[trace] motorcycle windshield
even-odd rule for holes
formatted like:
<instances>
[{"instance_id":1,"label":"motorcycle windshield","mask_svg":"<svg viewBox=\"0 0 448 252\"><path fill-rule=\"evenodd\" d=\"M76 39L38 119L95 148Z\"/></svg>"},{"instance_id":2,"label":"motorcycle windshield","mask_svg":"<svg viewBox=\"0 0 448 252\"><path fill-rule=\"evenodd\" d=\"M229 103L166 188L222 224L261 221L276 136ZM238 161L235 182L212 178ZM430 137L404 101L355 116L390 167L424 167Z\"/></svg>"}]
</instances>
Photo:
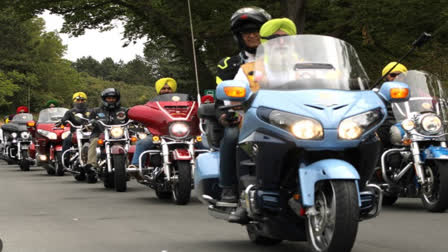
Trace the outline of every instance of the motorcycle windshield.
<instances>
[{"instance_id":1,"label":"motorcycle windshield","mask_svg":"<svg viewBox=\"0 0 448 252\"><path fill-rule=\"evenodd\" d=\"M438 115L444 120L446 116L446 101L444 92L442 86L442 84L438 77L432 74L423 71L411 70L397 76L394 81L402 82L408 84L410 91L410 97L409 101L392 104L393 113L396 120L399 122L410 117L412 114L416 114L432 112Z\"/></svg>"},{"instance_id":2,"label":"motorcycle windshield","mask_svg":"<svg viewBox=\"0 0 448 252\"><path fill-rule=\"evenodd\" d=\"M69 109L60 107L56 107L54 108L48 108L41 111L40 110L38 121L38 123L55 123L63 117L66 111Z\"/></svg>"},{"instance_id":3,"label":"motorcycle windshield","mask_svg":"<svg viewBox=\"0 0 448 252\"><path fill-rule=\"evenodd\" d=\"M19 113L21 114L16 114L11 121L12 122L20 124L24 124L28 122L29 121L33 120L33 118L32 114L28 113Z\"/></svg>"},{"instance_id":4,"label":"motorcycle windshield","mask_svg":"<svg viewBox=\"0 0 448 252\"><path fill-rule=\"evenodd\" d=\"M187 94L177 93L170 93L168 94L164 94L154 97L151 101L157 102L155 101L162 102L169 102L188 101L192 101L192 97L191 96Z\"/></svg>"},{"instance_id":5,"label":"motorcycle windshield","mask_svg":"<svg viewBox=\"0 0 448 252\"><path fill-rule=\"evenodd\" d=\"M354 48L349 44L344 41L332 37L317 35L296 35L294 36L284 36L269 40L258 47L256 55L254 76L254 81L259 84L260 89L292 90L311 89L361 90L367 89L368 85L369 79L360 61Z\"/></svg>"}]
</instances>

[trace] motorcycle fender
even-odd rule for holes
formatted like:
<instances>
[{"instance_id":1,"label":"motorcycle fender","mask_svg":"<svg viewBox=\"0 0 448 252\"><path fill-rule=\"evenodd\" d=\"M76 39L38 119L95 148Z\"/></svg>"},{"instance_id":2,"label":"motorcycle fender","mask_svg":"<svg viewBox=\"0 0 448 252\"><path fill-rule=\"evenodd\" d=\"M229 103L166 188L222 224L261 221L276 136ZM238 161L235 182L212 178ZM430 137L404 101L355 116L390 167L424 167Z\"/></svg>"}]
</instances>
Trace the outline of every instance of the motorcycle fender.
<instances>
[{"instance_id":1,"label":"motorcycle fender","mask_svg":"<svg viewBox=\"0 0 448 252\"><path fill-rule=\"evenodd\" d=\"M429 159L430 160L448 160L448 149L444 147L438 146L430 146L423 151L421 155L422 157L422 161Z\"/></svg>"},{"instance_id":2,"label":"motorcycle fender","mask_svg":"<svg viewBox=\"0 0 448 252\"><path fill-rule=\"evenodd\" d=\"M195 188L197 188L197 184L203 180L210 179L218 179L219 177L219 164L220 156L219 152L210 152L208 153L204 153L199 155L196 159L196 163L195 167L194 176Z\"/></svg>"},{"instance_id":3,"label":"motorcycle fender","mask_svg":"<svg viewBox=\"0 0 448 252\"><path fill-rule=\"evenodd\" d=\"M359 193L358 181L360 177L356 169L349 163L345 161L336 159L325 159L313 163L305 167L299 167L299 179L303 206L310 207L314 205L315 188L315 184L319 181L326 180L355 180L357 186L358 196L358 203L361 204Z\"/></svg>"},{"instance_id":4,"label":"motorcycle fender","mask_svg":"<svg viewBox=\"0 0 448 252\"><path fill-rule=\"evenodd\" d=\"M111 154L125 154L126 152L123 146L116 144L114 145L113 145L109 148L111 148Z\"/></svg>"},{"instance_id":5,"label":"motorcycle fender","mask_svg":"<svg viewBox=\"0 0 448 252\"><path fill-rule=\"evenodd\" d=\"M57 151L55 152L62 151L62 145L58 145L55 147L55 151Z\"/></svg>"},{"instance_id":6,"label":"motorcycle fender","mask_svg":"<svg viewBox=\"0 0 448 252\"><path fill-rule=\"evenodd\" d=\"M193 158L187 149L175 149L173 152L173 159L176 160L190 160Z\"/></svg>"},{"instance_id":7,"label":"motorcycle fender","mask_svg":"<svg viewBox=\"0 0 448 252\"><path fill-rule=\"evenodd\" d=\"M30 147L29 145L29 151L30 157L34 159L36 155L36 145L34 143L31 143Z\"/></svg>"}]
</instances>

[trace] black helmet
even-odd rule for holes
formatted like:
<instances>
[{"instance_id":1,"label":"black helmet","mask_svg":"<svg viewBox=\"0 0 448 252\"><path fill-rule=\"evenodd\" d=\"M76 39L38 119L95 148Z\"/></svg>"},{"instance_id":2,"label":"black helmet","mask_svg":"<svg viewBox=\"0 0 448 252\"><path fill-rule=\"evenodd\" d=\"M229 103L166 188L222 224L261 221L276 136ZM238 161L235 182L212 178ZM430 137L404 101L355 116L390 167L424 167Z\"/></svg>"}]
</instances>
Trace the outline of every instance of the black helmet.
<instances>
[{"instance_id":1,"label":"black helmet","mask_svg":"<svg viewBox=\"0 0 448 252\"><path fill-rule=\"evenodd\" d=\"M234 39L238 42L240 48L247 51L251 53L255 53L256 48L248 48L242 39L241 32L255 30L259 30L262 25L266 22L271 19L271 15L261 8L257 7L245 7L238 10L232 15L231 20L231 27L230 25L231 30L234 35Z\"/></svg>"},{"instance_id":2,"label":"black helmet","mask_svg":"<svg viewBox=\"0 0 448 252\"><path fill-rule=\"evenodd\" d=\"M115 88L107 88L101 92L101 97L103 105L104 108L108 109L112 109L119 108L120 106L120 92ZM115 102L113 103L108 103L105 98L107 97L115 97L117 98Z\"/></svg>"}]
</instances>

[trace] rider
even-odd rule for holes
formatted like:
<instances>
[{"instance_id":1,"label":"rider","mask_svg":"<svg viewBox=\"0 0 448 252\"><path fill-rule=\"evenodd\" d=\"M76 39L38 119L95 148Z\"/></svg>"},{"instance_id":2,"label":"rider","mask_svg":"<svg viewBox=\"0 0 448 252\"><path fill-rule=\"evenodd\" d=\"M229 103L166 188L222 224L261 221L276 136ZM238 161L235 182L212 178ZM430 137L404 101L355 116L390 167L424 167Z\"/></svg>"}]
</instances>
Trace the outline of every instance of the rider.
<instances>
[{"instance_id":1,"label":"rider","mask_svg":"<svg viewBox=\"0 0 448 252\"><path fill-rule=\"evenodd\" d=\"M94 108L90 114L89 118L93 127L92 133L90 138L90 142L88 152L88 158L86 167L86 171L88 175L88 182L92 183L96 182L94 170L98 167L97 162L97 156L96 149L98 145L97 141L100 135L104 131L102 124L97 121L101 121L107 125L122 124L126 123L128 121L127 112L127 108L120 106L120 92L115 88L107 88L101 92L101 96L102 104L100 107Z\"/></svg>"},{"instance_id":2,"label":"rider","mask_svg":"<svg viewBox=\"0 0 448 252\"><path fill-rule=\"evenodd\" d=\"M76 114L82 114L83 118L87 118L90 116L90 112L87 107L87 95L83 92L75 92L72 97L73 105L72 103L73 108L65 112L64 116L62 117L60 121L55 124L55 127L59 127L66 124L68 120L77 126L83 124L76 118ZM75 128L70 128L70 133L63 141L63 149L62 154L72 146L72 133L75 132ZM68 164L69 155L65 155L65 159L64 162L67 167Z\"/></svg>"},{"instance_id":3,"label":"rider","mask_svg":"<svg viewBox=\"0 0 448 252\"><path fill-rule=\"evenodd\" d=\"M12 121L13 117L17 114L24 113L29 113L29 110L27 106L18 106L16 110L16 114L12 114L10 115L5 119L5 123L10 123L8 122Z\"/></svg>"},{"instance_id":4,"label":"rider","mask_svg":"<svg viewBox=\"0 0 448 252\"><path fill-rule=\"evenodd\" d=\"M255 55L256 49L260 43L259 28L266 22L271 19L271 15L261 8L257 7L245 7L236 11L231 18L231 31L240 48L240 53L231 57L224 58L218 63L218 67L216 81L218 85L224 80L233 80L241 65L255 60ZM237 125L239 121L234 115L218 112L217 118L221 125L225 127L224 134L220 144L220 185L222 189L221 201L233 203L237 201L234 185L236 184L235 163L235 149L239 132ZM222 105L223 101L216 100L215 106L218 107Z\"/></svg>"},{"instance_id":5,"label":"rider","mask_svg":"<svg viewBox=\"0 0 448 252\"><path fill-rule=\"evenodd\" d=\"M237 175L235 167L236 159L236 146L238 142L239 129L237 126L242 118L238 116L238 119L233 122L234 124L226 128L226 131L231 131L231 136L234 138L224 138L221 143L220 154L220 174L224 172L226 176L220 176L220 185L228 187L223 187L223 191L221 201L230 202L236 202L236 195L234 189L237 179ZM265 23L260 30L261 42L263 43L270 39L276 38L282 36L294 35L298 32L295 25L289 18L281 18L279 19L273 19ZM243 81L249 82L252 90L255 93L258 89L258 85L254 80L253 75L255 63L253 62L249 62L241 66L239 71L235 79L239 78L240 75ZM241 223L245 221L247 214L244 208L238 207L235 212L234 210L229 217L229 221ZM225 155L224 156L222 150L226 150Z\"/></svg>"},{"instance_id":6,"label":"rider","mask_svg":"<svg viewBox=\"0 0 448 252\"><path fill-rule=\"evenodd\" d=\"M152 137L149 135L143 139L139 140L136 145L136 149L132 159L131 164L128 168L135 168L139 166L139 158L142 152L149 149L153 148L153 144ZM176 92L177 88L177 82L172 78L162 78L158 80L157 80L155 84L155 88L158 95L160 95L172 93ZM145 163L146 161L146 156L145 154L142 158L142 162Z\"/></svg>"},{"instance_id":7,"label":"rider","mask_svg":"<svg viewBox=\"0 0 448 252\"><path fill-rule=\"evenodd\" d=\"M390 135L389 131L392 125L393 125L397 122L396 121L394 117L392 109L392 105L389 103L386 105L387 109L387 118L383 124L380 127L377 132L383 144L383 148L387 148L391 146L390 139ZM390 62L383 68L382 72L382 76L386 78L386 81L394 81L399 74L403 73L408 71L407 67L402 64L395 65L398 63L396 62ZM387 73L390 71L389 75Z\"/></svg>"},{"instance_id":8,"label":"rider","mask_svg":"<svg viewBox=\"0 0 448 252\"><path fill-rule=\"evenodd\" d=\"M225 80L232 80L237 73L240 66L245 63L250 62L255 60L255 55L256 49L260 43L259 28L267 21L271 19L271 15L261 8L257 7L245 7L236 11L231 18L231 29L233 36L241 51L236 55L222 59L218 64L216 82L218 84Z\"/></svg>"},{"instance_id":9,"label":"rider","mask_svg":"<svg viewBox=\"0 0 448 252\"><path fill-rule=\"evenodd\" d=\"M239 132L237 125L239 124L240 118L232 120L227 119L228 114L224 113L224 114L219 115L219 120L223 125L227 127L225 131L220 150L221 154L220 165L220 170L221 174L220 183L223 189L221 201L234 202L236 201L236 196L233 190L233 187L236 183L236 172L234 168L235 160L235 149ZM292 35L296 34L296 28L293 22L286 18L281 19L273 19L265 23L260 30L260 34L263 38L275 35ZM252 73L253 74L254 62L249 62L242 65L234 79L238 79L247 81L250 83L254 82L253 81ZM255 91L257 85L251 84L251 88Z\"/></svg>"}]
</instances>

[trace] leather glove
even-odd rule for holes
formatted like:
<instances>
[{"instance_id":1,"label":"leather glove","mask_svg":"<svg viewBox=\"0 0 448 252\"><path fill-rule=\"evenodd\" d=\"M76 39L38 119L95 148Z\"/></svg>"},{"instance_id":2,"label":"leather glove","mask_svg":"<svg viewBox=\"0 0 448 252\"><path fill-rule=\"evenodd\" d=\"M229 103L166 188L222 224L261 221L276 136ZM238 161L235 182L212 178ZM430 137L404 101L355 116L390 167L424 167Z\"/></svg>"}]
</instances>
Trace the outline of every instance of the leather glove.
<instances>
[{"instance_id":1,"label":"leather glove","mask_svg":"<svg viewBox=\"0 0 448 252\"><path fill-rule=\"evenodd\" d=\"M225 127L233 127L238 126L241 120L241 116L239 114L231 112L232 113L228 112L230 113L225 113L220 116L219 119L220 124L224 126Z\"/></svg>"}]
</instances>

